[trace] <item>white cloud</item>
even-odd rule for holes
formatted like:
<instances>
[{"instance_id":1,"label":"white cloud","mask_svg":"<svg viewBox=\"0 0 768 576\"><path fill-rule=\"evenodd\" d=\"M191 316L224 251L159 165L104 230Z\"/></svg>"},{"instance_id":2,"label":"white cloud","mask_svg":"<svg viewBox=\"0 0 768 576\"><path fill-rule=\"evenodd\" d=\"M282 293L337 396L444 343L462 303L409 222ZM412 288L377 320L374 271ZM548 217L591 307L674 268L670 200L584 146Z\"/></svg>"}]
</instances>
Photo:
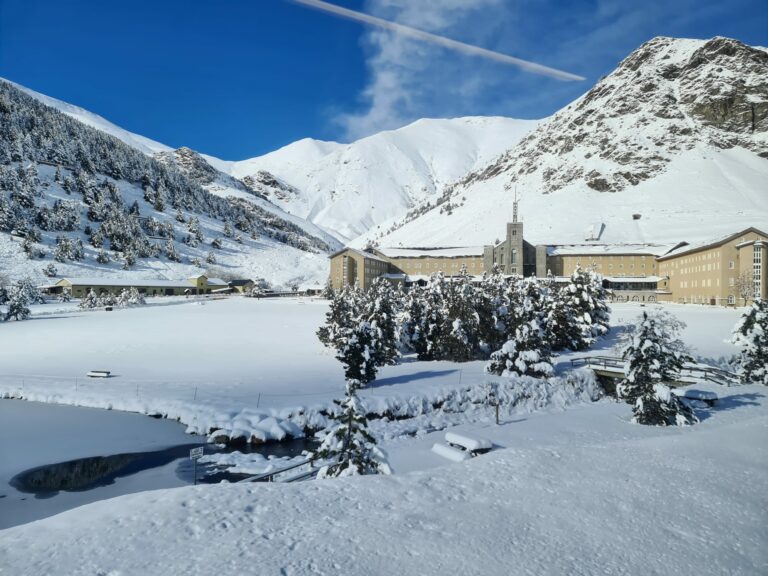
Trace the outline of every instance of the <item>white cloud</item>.
<instances>
[{"instance_id":1,"label":"white cloud","mask_svg":"<svg viewBox=\"0 0 768 576\"><path fill-rule=\"evenodd\" d=\"M473 69L508 69L500 64L478 62L477 58L449 51L444 48L380 29L366 31L365 47L368 54L367 63L370 75L369 81L361 95L361 110L340 115L336 119L341 126L347 139L356 139L382 130L396 128L421 117L440 117L466 114L467 100L475 98L489 84L481 78L470 74ZM442 34L472 43L487 33L485 20L489 9L500 4L502 0L479 0L470 3L465 0L368 0L365 7L366 12L438 34ZM479 25L475 30L463 26L471 23Z\"/></svg>"}]
</instances>

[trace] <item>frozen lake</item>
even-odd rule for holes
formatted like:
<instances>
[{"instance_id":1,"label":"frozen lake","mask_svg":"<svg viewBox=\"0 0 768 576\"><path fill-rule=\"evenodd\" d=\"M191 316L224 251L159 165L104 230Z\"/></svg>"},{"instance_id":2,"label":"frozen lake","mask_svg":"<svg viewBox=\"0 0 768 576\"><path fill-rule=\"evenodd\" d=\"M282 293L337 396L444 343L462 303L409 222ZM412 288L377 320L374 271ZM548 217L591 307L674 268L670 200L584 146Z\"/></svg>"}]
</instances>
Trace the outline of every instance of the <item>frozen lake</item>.
<instances>
[{"instance_id":1,"label":"frozen lake","mask_svg":"<svg viewBox=\"0 0 768 576\"><path fill-rule=\"evenodd\" d=\"M188 446L201 442L199 438L185 433L185 427L173 421L153 419L143 415L114 411L13 400L0 400L0 529L36 520L91 502L139 491L185 485L193 482L192 464L188 459ZM23 472L57 463L111 455L131 455L109 459L84 460L67 467L51 468L27 478L28 483L38 483L35 492L23 492L10 484L12 478ZM50 489L57 484L66 486L67 490Z\"/></svg>"}]
</instances>

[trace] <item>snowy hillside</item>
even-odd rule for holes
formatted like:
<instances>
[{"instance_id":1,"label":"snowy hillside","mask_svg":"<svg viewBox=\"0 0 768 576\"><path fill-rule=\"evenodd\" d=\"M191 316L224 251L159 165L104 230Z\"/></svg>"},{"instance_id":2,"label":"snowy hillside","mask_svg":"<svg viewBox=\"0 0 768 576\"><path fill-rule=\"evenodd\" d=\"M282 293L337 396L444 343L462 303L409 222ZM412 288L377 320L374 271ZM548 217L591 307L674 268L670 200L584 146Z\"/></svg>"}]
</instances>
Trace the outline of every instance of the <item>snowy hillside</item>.
<instances>
[{"instance_id":1,"label":"snowy hillside","mask_svg":"<svg viewBox=\"0 0 768 576\"><path fill-rule=\"evenodd\" d=\"M263 199L248 200L213 194L201 184L206 170L198 173L191 168L205 168L205 162L191 166L154 160L146 143L142 154L135 143L128 146L101 128L96 130L40 102L39 95L31 97L8 82L0 83L0 272L11 279L29 275L38 282L63 276L96 276L114 274L133 277L179 279L205 270L222 277L263 277L276 284L322 282L327 275L327 253L338 245L334 239L319 231L316 237L300 219L290 216ZM208 165L209 185L215 185L221 175Z\"/></svg>"},{"instance_id":2,"label":"snowy hillside","mask_svg":"<svg viewBox=\"0 0 768 576\"><path fill-rule=\"evenodd\" d=\"M270 200L287 211L315 223L345 242L403 215L417 203L435 199L445 185L482 166L512 146L537 125L537 121L522 120L494 117L469 117L446 120L423 119L397 130L383 132L346 145L305 139L264 156L233 163L211 161L214 165L240 179L265 180L270 174L276 181L275 185L259 187Z\"/></svg>"},{"instance_id":3,"label":"snowy hillside","mask_svg":"<svg viewBox=\"0 0 768 576\"><path fill-rule=\"evenodd\" d=\"M521 195L521 213L526 225L526 238L536 243L583 242L587 226L600 221L605 227L601 242L660 242L708 239L751 225L768 228L768 53L728 39L718 38L708 41L657 38L640 47L582 97L542 123L525 138L492 163L465 176L446 190L445 199L451 210L423 209L424 216L404 222L378 241L383 246L480 244L489 243L502 234L510 215L514 189ZM370 234L356 242L361 244L377 236Z\"/></svg>"},{"instance_id":4,"label":"snowy hillside","mask_svg":"<svg viewBox=\"0 0 768 576\"><path fill-rule=\"evenodd\" d=\"M170 147L145 137L128 131L118 126L98 115L82 108L62 101L40 93L10 81L0 78L0 79L9 83L42 103L55 109L86 125L111 135L117 138L132 147L150 155L157 152L171 150Z\"/></svg>"}]
</instances>

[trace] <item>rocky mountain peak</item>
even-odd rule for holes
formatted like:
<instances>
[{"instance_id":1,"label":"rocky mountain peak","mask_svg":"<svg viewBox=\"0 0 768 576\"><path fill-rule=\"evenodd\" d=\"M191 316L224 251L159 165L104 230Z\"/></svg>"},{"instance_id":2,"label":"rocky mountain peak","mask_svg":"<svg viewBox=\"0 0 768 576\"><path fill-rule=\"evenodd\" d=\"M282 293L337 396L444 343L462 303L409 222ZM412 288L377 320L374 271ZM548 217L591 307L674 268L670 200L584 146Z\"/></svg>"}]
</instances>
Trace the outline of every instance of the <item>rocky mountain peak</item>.
<instances>
[{"instance_id":1,"label":"rocky mountain peak","mask_svg":"<svg viewBox=\"0 0 768 576\"><path fill-rule=\"evenodd\" d=\"M731 39L719 37L704 41L659 37L646 42L621 62L614 72L599 81L588 93L541 124L517 145L489 166L464 178L456 188L460 195L462 186L507 173L511 182L525 181L525 185L537 187L547 194L580 181L598 192L617 192L659 174L674 156L702 144L722 148L743 147L768 158L768 52Z\"/></svg>"}]
</instances>

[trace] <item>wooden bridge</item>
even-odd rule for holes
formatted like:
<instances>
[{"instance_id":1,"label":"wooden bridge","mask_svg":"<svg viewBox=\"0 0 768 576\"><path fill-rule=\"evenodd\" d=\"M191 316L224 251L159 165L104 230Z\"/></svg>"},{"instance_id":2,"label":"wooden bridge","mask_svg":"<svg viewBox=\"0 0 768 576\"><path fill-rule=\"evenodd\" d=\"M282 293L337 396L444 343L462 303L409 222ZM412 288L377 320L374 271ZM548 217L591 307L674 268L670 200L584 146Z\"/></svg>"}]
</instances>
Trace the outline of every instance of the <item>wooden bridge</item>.
<instances>
[{"instance_id":1,"label":"wooden bridge","mask_svg":"<svg viewBox=\"0 0 768 576\"><path fill-rule=\"evenodd\" d=\"M682 386L705 381L728 387L741 384L738 376L734 373L704 364L685 363L676 381L668 382L672 386ZM621 379L625 378L624 362L621 358L609 356L587 356L571 359L572 367L587 367L593 370L597 376L612 379Z\"/></svg>"}]
</instances>

